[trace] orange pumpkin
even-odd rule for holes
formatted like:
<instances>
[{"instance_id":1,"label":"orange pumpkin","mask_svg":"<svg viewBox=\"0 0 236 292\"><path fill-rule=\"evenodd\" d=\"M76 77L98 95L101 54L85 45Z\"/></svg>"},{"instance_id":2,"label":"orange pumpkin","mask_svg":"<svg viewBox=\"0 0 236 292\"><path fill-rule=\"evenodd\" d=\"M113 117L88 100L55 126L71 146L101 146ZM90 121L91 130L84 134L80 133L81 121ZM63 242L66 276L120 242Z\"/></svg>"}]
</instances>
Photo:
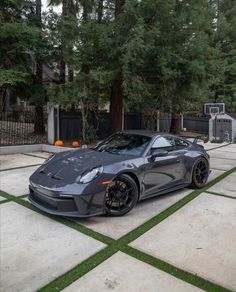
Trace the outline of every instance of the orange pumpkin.
<instances>
[{"instance_id":1,"label":"orange pumpkin","mask_svg":"<svg viewBox=\"0 0 236 292\"><path fill-rule=\"evenodd\" d=\"M64 146L64 142L61 140L56 140L54 144L56 146Z\"/></svg>"},{"instance_id":2,"label":"orange pumpkin","mask_svg":"<svg viewBox=\"0 0 236 292\"><path fill-rule=\"evenodd\" d=\"M73 148L76 148L80 146L80 145L79 141L74 140L73 142L72 140L72 144L71 144Z\"/></svg>"}]
</instances>

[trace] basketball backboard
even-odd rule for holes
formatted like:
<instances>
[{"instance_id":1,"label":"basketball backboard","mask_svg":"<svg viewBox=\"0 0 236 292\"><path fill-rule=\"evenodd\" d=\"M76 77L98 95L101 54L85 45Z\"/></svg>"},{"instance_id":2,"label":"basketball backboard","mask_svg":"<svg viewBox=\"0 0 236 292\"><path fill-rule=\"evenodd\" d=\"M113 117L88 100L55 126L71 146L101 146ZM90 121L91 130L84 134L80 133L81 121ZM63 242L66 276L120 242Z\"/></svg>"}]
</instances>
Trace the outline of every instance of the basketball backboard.
<instances>
[{"instance_id":1,"label":"basketball backboard","mask_svg":"<svg viewBox=\"0 0 236 292\"><path fill-rule=\"evenodd\" d=\"M207 115L211 115L224 114L225 112L225 104L223 103L205 103L204 106L204 113Z\"/></svg>"}]
</instances>

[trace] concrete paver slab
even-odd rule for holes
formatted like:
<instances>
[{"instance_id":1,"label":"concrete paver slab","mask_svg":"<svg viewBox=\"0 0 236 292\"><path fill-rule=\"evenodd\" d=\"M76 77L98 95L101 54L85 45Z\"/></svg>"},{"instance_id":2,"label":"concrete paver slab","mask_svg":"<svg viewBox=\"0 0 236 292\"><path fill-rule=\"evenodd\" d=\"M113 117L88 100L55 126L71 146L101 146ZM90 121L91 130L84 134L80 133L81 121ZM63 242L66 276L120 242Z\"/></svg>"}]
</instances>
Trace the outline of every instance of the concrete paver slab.
<instances>
[{"instance_id":1,"label":"concrete paver slab","mask_svg":"<svg viewBox=\"0 0 236 292\"><path fill-rule=\"evenodd\" d=\"M236 143L232 143L232 144L227 145L227 148L232 150L236 150Z\"/></svg>"},{"instance_id":2,"label":"concrete paver slab","mask_svg":"<svg viewBox=\"0 0 236 292\"><path fill-rule=\"evenodd\" d=\"M209 154L211 158L216 158L225 159L236 160L236 153L236 152L232 152L231 154L231 152L221 151L214 150L210 150L209 152L208 150L208 154ZM235 160L235 165L236 163L236 162Z\"/></svg>"},{"instance_id":3,"label":"concrete paver slab","mask_svg":"<svg viewBox=\"0 0 236 292\"><path fill-rule=\"evenodd\" d=\"M40 152L30 152L25 154L27 154L37 156L43 158L47 158L53 153L47 152L42 152L44 151Z\"/></svg>"},{"instance_id":4,"label":"concrete paver slab","mask_svg":"<svg viewBox=\"0 0 236 292\"><path fill-rule=\"evenodd\" d=\"M228 198L206 194L206 193L199 196L136 240L130 245L161 259L177 267L198 275L208 280L216 283L229 289L235 289L236 285L235 269L236 265L236 204L236 200Z\"/></svg>"},{"instance_id":5,"label":"concrete paver slab","mask_svg":"<svg viewBox=\"0 0 236 292\"><path fill-rule=\"evenodd\" d=\"M233 172L233 173L226 177L222 180L211 187L211 188L207 190L210 192L220 193L219 194L231 196L236 198L236 172ZM236 205L236 202L235 203ZM236 221L236 218L235 219ZM236 270L236 267L235 268Z\"/></svg>"},{"instance_id":6,"label":"concrete paver slab","mask_svg":"<svg viewBox=\"0 0 236 292\"><path fill-rule=\"evenodd\" d=\"M208 183L215 179L224 173L225 173L225 171L216 169L211 169L211 172L208 178L208 182L207 180Z\"/></svg>"},{"instance_id":7,"label":"concrete paver slab","mask_svg":"<svg viewBox=\"0 0 236 292\"><path fill-rule=\"evenodd\" d=\"M212 157L210 160L210 163L211 169L228 170L232 169L232 168L236 167L236 160L224 159Z\"/></svg>"},{"instance_id":8,"label":"concrete paver slab","mask_svg":"<svg viewBox=\"0 0 236 292\"><path fill-rule=\"evenodd\" d=\"M143 201L137 204L137 206L129 213L124 216L120 217L115 217L99 216L90 218L82 219L78 219L77 222L81 224L98 232L113 238L117 239L131 231L147 221L156 215L160 213L187 195L192 192L192 190L186 189L182 189L182 190Z\"/></svg>"},{"instance_id":9,"label":"concrete paver slab","mask_svg":"<svg viewBox=\"0 0 236 292\"><path fill-rule=\"evenodd\" d=\"M228 146L216 149L215 150L215 151L224 152L236 153L236 144L232 144L228 145Z\"/></svg>"},{"instance_id":10,"label":"concrete paver slab","mask_svg":"<svg viewBox=\"0 0 236 292\"><path fill-rule=\"evenodd\" d=\"M0 170L10 169L11 168L22 167L30 165L42 164L43 163L45 159L36 157L28 156L21 154L10 154L8 155L0 155Z\"/></svg>"},{"instance_id":11,"label":"concrete paver slab","mask_svg":"<svg viewBox=\"0 0 236 292\"><path fill-rule=\"evenodd\" d=\"M50 219L22 206L12 202L0 205L1 209L1 275L1 287L2 291L35 291L53 280L100 250L106 246L104 244L77 231Z\"/></svg>"},{"instance_id":12,"label":"concrete paver slab","mask_svg":"<svg viewBox=\"0 0 236 292\"><path fill-rule=\"evenodd\" d=\"M122 292L130 291L128 292L145 291L154 292L159 291L172 292L179 291L183 292L198 291L203 291L198 288L189 284L153 267L130 256L121 252L118 252L84 276L63 290L65 292L77 292L104 291L104 292L112 290Z\"/></svg>"},{"instance_id":13,"label":"concrete paver slab","mask_svg":"<svg viewBox=\"0 0 236 292\"><path fill-rule=\"evenodd\" d=\"M5 192L15 196L19 196L28 194L29 192L29 187L28 189L29 183L29 178L34 171L38 168L38 166L34 166L34 167L21 168L19 169L11 170L0 172L0 189Z\"/></svg>"}]
</instances>

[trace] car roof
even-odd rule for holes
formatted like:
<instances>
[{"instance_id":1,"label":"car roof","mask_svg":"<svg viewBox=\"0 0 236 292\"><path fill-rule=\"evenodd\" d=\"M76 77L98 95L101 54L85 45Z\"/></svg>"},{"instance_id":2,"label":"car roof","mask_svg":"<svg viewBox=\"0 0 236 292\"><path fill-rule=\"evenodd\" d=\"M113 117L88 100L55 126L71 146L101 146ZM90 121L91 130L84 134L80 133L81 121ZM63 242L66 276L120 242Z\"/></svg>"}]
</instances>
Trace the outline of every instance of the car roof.
<instances>
[{"instance_id":1,"label":"car roof","mask_svg":"<svg viewBox=\"0 0 236 292\"><path fill-rule=\"evenodd\" d=\"M119 133L131 134L135 135L139 135L151 137L157 136L162 135L160 136L166 135L170 135L169 133L159 132L148 130L124 130L126 131L122 131Z\"/></svg>"},{"instance_id":2,"label":"car roof","mask_svg":"<svg viewBox=\"0 0 236 292\"><path fill-rule=\"evenodd\" d=\"M177 137L189 142L192 142L186 137L181 136L166 132L160 132L148 130L123 130L125 131L121 131L118 133L123 133L132 135L139 135L149 137L151 138L161 136L168 136Z\"/></svg>"}]
</instances>

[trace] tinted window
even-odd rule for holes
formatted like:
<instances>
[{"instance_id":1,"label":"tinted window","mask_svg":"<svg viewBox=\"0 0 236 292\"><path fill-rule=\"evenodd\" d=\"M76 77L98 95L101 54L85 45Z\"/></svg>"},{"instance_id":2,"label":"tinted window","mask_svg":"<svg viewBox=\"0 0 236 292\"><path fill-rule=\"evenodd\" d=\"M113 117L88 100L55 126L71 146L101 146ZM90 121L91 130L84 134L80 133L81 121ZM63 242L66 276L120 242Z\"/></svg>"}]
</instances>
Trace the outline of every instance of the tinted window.
<instances>
[{"instance_id":1,"label":"tinted window","mask_svg":"<svg viewBox=\"0 0 236 292\"><path fill-rule=\"evenodd\" d=\"M189 146L188 142L185 141L179 138L174 138L175 142L175 145L177 150L182 149L184 149L188 147Z\"/></svg>"},{"instance_id":2,"label":"tinted window","mask_svg":"<svg viewBox=\"0 0 236 292\"><path fill-rule=\"evenodd\" d=\"M138 135L136 135L121 133L112 136L108 138L96 147L94 150L102 152L107 152L115 154L123 154L136 156L140 156L146 148L152 138L144 136Z\"/></svg>"}]
</instances>

